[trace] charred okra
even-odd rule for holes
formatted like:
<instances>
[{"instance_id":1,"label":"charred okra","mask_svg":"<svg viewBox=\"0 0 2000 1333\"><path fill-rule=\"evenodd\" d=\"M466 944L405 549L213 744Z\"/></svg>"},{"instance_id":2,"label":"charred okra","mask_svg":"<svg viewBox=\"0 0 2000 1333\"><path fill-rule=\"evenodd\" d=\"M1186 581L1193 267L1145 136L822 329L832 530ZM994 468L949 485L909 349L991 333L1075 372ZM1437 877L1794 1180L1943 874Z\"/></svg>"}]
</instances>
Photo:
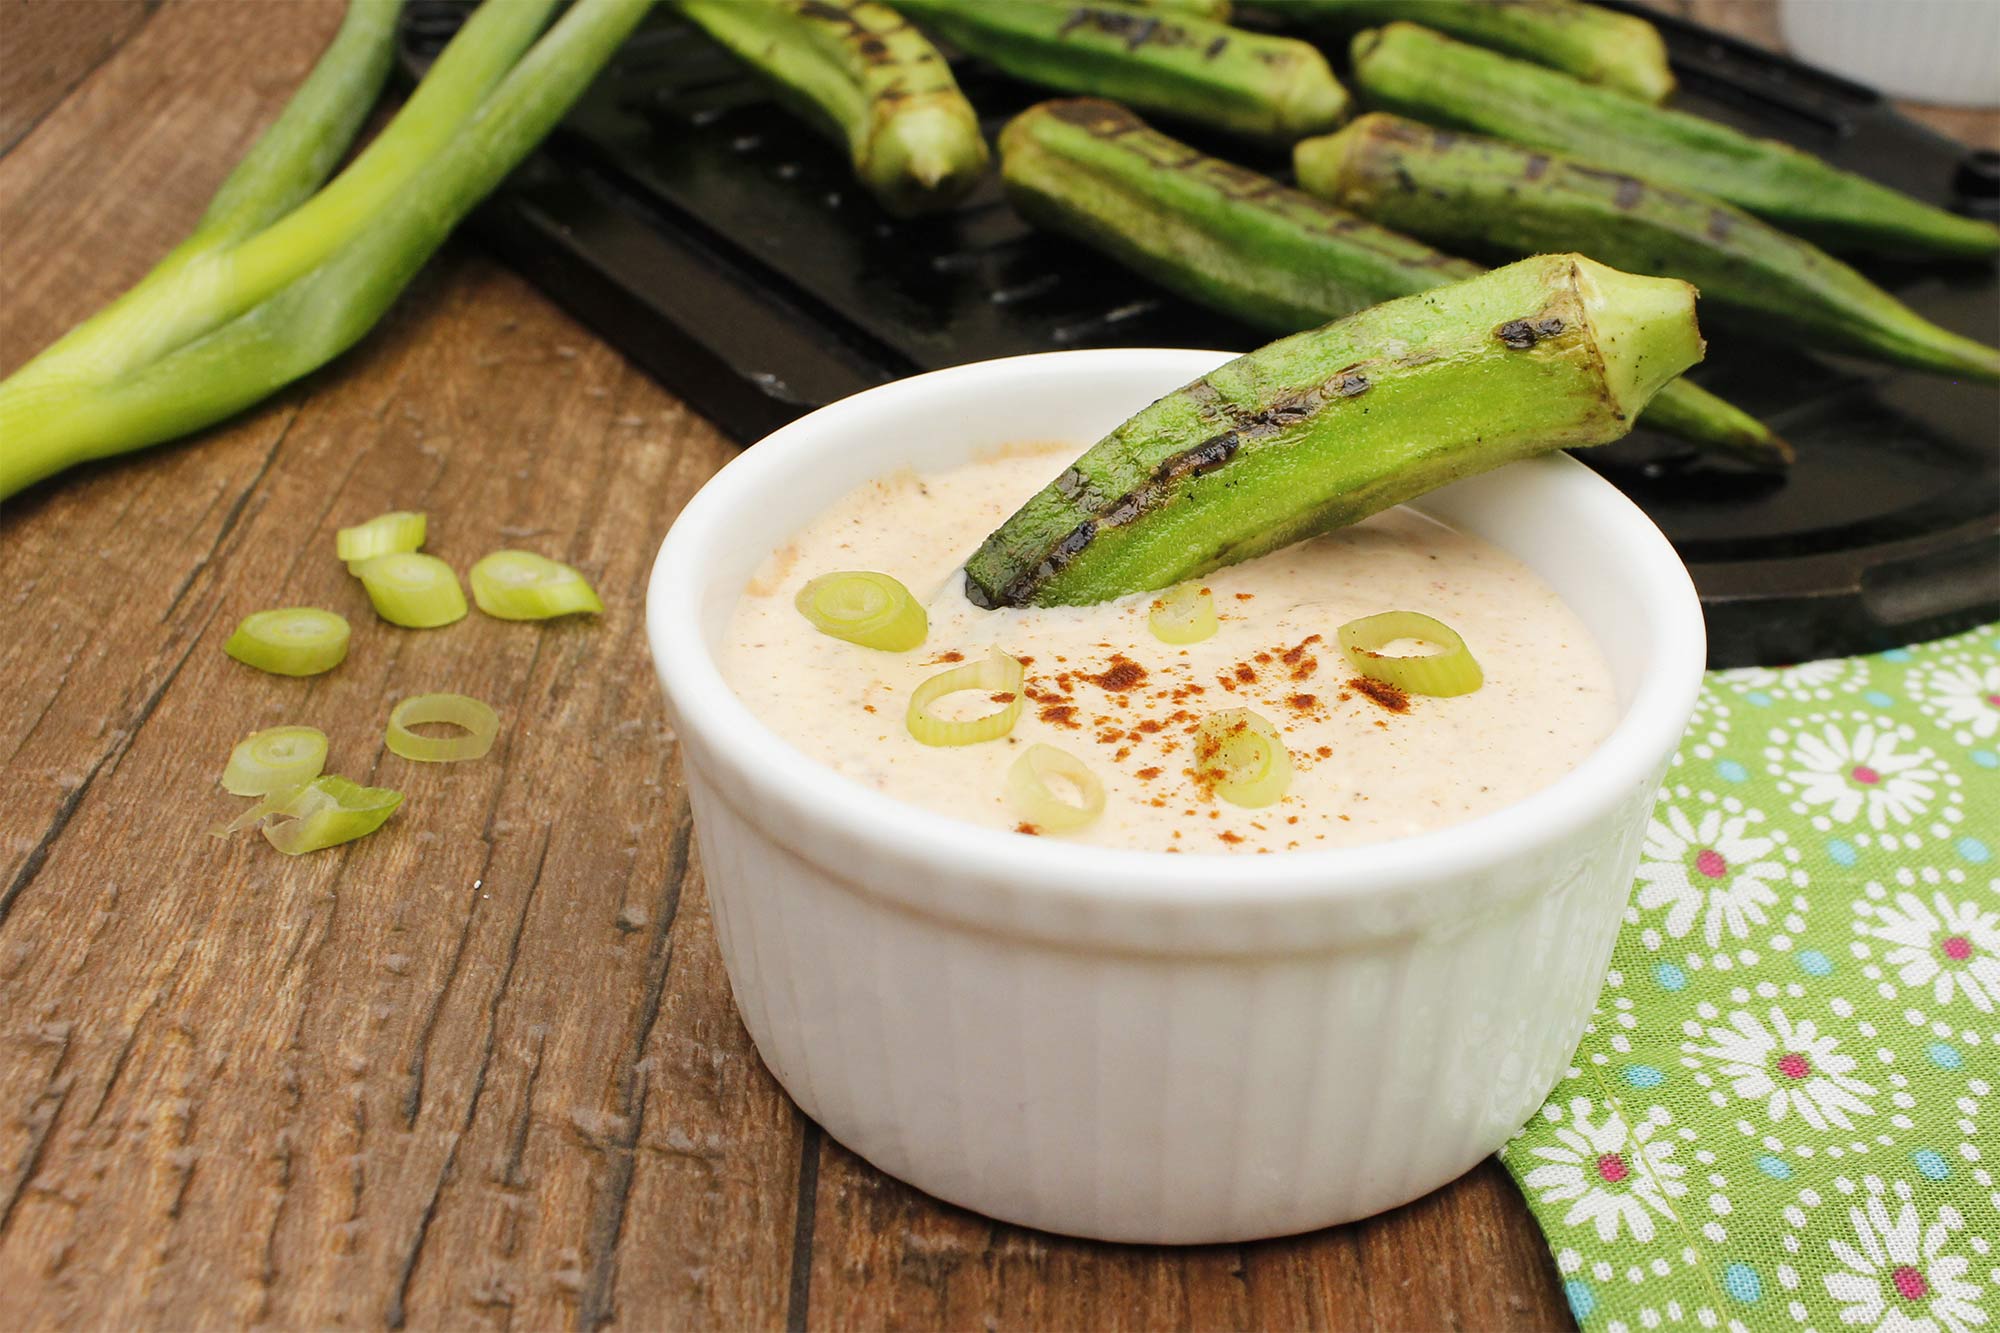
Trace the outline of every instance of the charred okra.
<instances>
[{"instance_id":1,"label":"charred okra","mask_svg":"<svg viewBox=\"0 0 2000 1333\"><path fill-rule=\"evenodd\" d=\"M1552 449L1604 443L1622 436L1651 396L1702 355L1691 286L1677 280L1627 275L1577 255L1550 255L1379 305L1240 357L1150 405L1096 444L989 536L966 565L966 591L978 606L1085 604L1163 587L1360 519L1469 475Z\"/></svg>"}]
</instances>

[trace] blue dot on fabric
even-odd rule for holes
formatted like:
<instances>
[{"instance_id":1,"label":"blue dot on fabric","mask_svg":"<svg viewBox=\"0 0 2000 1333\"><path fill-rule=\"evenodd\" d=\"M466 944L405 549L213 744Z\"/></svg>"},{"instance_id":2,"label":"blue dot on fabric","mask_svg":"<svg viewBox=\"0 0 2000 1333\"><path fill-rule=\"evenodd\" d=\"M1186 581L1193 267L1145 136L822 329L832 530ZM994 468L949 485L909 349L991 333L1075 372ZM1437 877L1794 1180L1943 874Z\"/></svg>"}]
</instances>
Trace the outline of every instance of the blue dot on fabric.
<instances>
[{"instance_id":1,"label":"blue dot on fabric","mask_svg":"<svg viewBox=\"0 0 2000 1333\"><path fill-rule=\"evenodd\" d=\"M1797 955L1797 965L1809 975L1815 977L1825 977L1833 971L1833 962L1823 953L1816 950L1806 950Z\"/></svg>"},{"instance_id":2,"label":"blue dot on fabric","mask_svg":"<svg viewBox=\"0 0 2000 1333\"><path fill-rule=\"evenodd\" d=\"M1748 779L1748 772L1742 764L1732 759L1724 759L1717 762L1716 767L1717 773L1725 780L1732 783L1740 783Z\"/></svg>"},{"instance_id":3,"label":"blue dot on fabric","mask_svg":"<svg viewBox=\"0 0 2000 1333\"><path fill-rule=\"evenodd\" d=\"M1769 707L1773 702L1772 698L1768 693L1761 691L1751 691L1744 696L1746 701L1758 707Z\"/></svg>"},{"instance_id":4,"label":"blue dot on fabric","mask_svg":"<svg viewBox=\"0 0 2000 1333\"><path fill-rule=\"evenodd\" d=\"M1872 690L1865 693L1863 697L1866 702L1878 708L1887 708L1893 705L1894 701L1892 697L1882 691Z\"/></svg>"},{"instance_id":5,"label":"blue dot on fabric","mask_svg":"<svg viewBox=\"0 0 2000 1333\"><path fill-rule=\"evenodd\" d=\"M1642 1064L1625 1067L1624 1074L1625 1081L1634 1088L1643 1089L1656 1088L1665 1082L1666 1075L1656 1067Z\"/></svg>"},{"instance_id":6,"label":"blue dot on fabric","mask_svg":"<svg viewBox=\"0 0 2000 1333\"><path fill-rule=\"evenodd\" d=\"M1788 1180L1793 1175L1793 1170L1787 1162L1775 1156L1767 1154L1759 1157L1756 1161L1759 1170L1768 1177L1780 1181Z\"/></svg>"},{"instance_id":7,"label":"blue dot on fabric","mask_svg":"<svg viewBox=\"0 0 2000 1333\"><path fill-rule=\"evenodd\" d=\"M2000 768L2000 754L1984 749L1971 751L1970 756L1975 764L1981 767L1991 769Z\"/></svg>"},{"instance_id":8,"label":"blue dot on fabric","mask_svg":"<svg viewBox=\"0 0 2000 1333\"><path fill-rule=\"evenodd\" d=\"M1845 867L1852 867L1858 861L1858 851L1849 843L1839 838L1828 841L1827 848L1828 855L1837 863Z\"/></svg>"},{"instance_id":9,"label":"blue dot on fabric","mask_svg":"<svg viewBox=\"0 0 2000 1333\"><path fill-rule=\"evenodd\" d=\"M1978 864L1986 862L1990 857L1990 852L1986 845L1978 839L1968 835L1959 839L1956 845L1957 852L1965 860Z\"/></svg>"},{"instance_id":10,"label":"blue dot on fabric","mask_svg":"<svg viewBox=\"0 0 2000 1333\"><path fill-rule=\"evenodd\" d=\"M1575 1318L1580 1322L1588 1318L1595 1308L1596 1304L1594 1294L1589 1284L1581 1280L1571 1279L1564 1284L1565 1293Z\"/></svg>"},{"instance_id":11,"label":"blue dot on fabric","mask_svg":"<svg viewBox=\"0 0 2000 1333\"><path fill-rule=\"evenodd\" d=\"M1654 970L1655 981L1664 989L1677 992L1683 989L1687 983L1687 976L1681 968L1671 963L1659 963Z\"/></svg>"},{"instance_id":12,"label":"blue dot on fabric","mask_svg":"<svg viewBox=\"0 0 2000 1333\"><path fill-rule=\"evenodd\" d=\"M1744 1262L1731 1262L1724 1271L1722 1281L1724 1288L1732 1298L1741 1303L1753 1304L1761 1298L1761 1282L1755 1269Z\"/></svg>"},{"instance_id":13,"label":"blue dot on fabric","mask_svg":"<svg viewBox=\"0 0 2000 1333\"><path fill-rule=\"evenodd\" d=\"M1949 1167L1945 1158L1935 1150L1926 1148L1916 1150L1912 1155L1912 1159L1918 1171L1926 1178L1933 1181L1944 1181L1949 1175Z\"/></svg>"},{"instance_id":14,"label":"blue dot on fabric","mask_svg":"<svg viewBox=\"0 0 2000 1333\"><path fill-rule=\"evenodd\" d=\"M1892 662L1906 662L1912 660L1912 654L1906 649L1897 648L1886 651L1880 654L1881 660Z\"/></svg>"},{"instance_id":15,"label":"blue dot on fabric","mask_svg":"<svg viewBox=\"0 0 2000 1333\"><path fill-rule=\"evenodd\" d=\"M1933 1063L1940 1068L1954 1071L1962 1068L1963 1058L1957 1049L1943 1042L1934 1042L1927 1047L1927 1055Z\"/></svg>"}]
</instances>

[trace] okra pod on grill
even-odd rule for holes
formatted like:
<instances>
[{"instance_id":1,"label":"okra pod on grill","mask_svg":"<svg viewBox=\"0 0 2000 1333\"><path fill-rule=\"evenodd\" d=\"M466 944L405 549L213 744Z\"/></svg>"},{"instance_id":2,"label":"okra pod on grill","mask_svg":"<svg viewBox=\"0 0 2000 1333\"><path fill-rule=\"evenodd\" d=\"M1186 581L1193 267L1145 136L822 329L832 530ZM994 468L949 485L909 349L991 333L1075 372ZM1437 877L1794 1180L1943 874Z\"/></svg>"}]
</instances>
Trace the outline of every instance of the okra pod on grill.
<instances>
[{"instance_id":1,"label":"okra pod on grill","mask_svg":"<svg viewBox=\"0 0 2000 1333\"><path fill-rule=\"evenodd\" d=\"M1125 108L1094 98L1044 102L1014 117L999 137L1002 177L1012 203L1030 221L1081 240L1179 294L1278 335L1314 326L1376 303L1477 275L1484 269L1350 214L1248 169L1205 155L1151 128ZM1762 467L1790 462L1790 448L1753 417L1684 380L1675 380L1654 397L1639 423Z\"/></svg>"},{"instance_id":2,"label":"okra pod on grill","mask_svg":"<svg viewBox=\"0 0 2000 1333\"><path fill-rule=\"evenodd\" d=\"M1646 183L1635 176L1594 168L1551 153L1371 112L1336 134L1303 142L1294 148L1297 177L1306 190L1382 224L1455 249L1496 250L1512 256L1573 249L1628 271L1683 278L1698 286L1705 306L1719 305L1743 322L1777 327L1804 342L1936 371L2000 379L2000 351L1936 326L1841 262L1804 241L1711 197Z\"/></svg>"},{"instance_id":3,"label":"okra pod on grill","mask_svg":"<svg viewBox=\"0 0 2000 1333\"><path fill-rule=\"evenodd\" d=\"M1237 358L1145 408L1083 454L987 538L966 565L966 593L978 606L1088 604L1169 585L1366 517L1461 478L1552 449L1604 443L1623 435L1648 398L1702 355L1691 286L1677 280L1627 275L1578 255L1549 255L1388 302Z\"/></svg>"},{"instance_id":4,"label":"okra pod on grill","mask_svg":"<svg viewBox=\"0 0 2000 1333\"><path fill-rule=\"evenodd\" d=\"M1248 137L1284 143L1334 128L1348 116L1351 101L1319 51L1306 42L1258 33L1113 0L1053 4L1048 0L891 0L899 9L962 49L1023 80L1065 90L1090 93Z\"/></svg>"},{"instance_id":5,"label":"okra pod on grill","mask_svg":"<svg viewBox=\"0 0 2000 1333\"><path fill-rule=\"evenodd\" d=\"M1648 105L1550 70L1447 38L1415 24L1399 22L1360 34L1353 43L1354 76L1370 105L1438 125L1485 133L1684 189L1712 194L1794 232L1835 248L1886 249L1983 258L2000 249L2000 227L1928 205L1775 140L1757 139L1696 115Z\"/></svg>"},{"instance_id":6,"label":"okra pod on grill","mask_svg":"<svg viewBox=\"0 0 2000 1333\"><path fill-rule=\"evenodd\" d=\"M671 0L678 10L768 81L782 101L846 143L857 177L889 211L906 216L951 206L975 184L990 160L975 114L936 48L897 12L876 0Z\"/></svg>"},{"instance_id":7,"label":"okra pod on grill","mask_svg":"<svg viewBox=\"0 0 2000 1333\"><path fill-rule=\"evenodd\" d=\"M1284 15L1348 32L1405 18L1419 18L1426 26L1471 43L1560 70L1575 77L1657 103L1676 86L1661 35L1653 25L1639 17L1572 0L1426 0L1420 7L1407 0L1283 0Z\"/></svg>"}]
</instances>

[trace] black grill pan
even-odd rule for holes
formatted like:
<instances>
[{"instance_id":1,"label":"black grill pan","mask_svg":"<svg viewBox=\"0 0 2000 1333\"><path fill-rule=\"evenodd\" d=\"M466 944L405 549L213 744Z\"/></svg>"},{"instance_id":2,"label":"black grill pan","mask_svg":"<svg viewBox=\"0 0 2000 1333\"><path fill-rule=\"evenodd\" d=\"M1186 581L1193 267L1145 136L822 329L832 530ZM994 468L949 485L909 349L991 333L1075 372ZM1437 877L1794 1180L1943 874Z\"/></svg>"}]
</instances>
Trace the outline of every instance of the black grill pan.
<instances>
[{"instance_id":1,"label":"black grill pan","mask_svg":"<svg viewBox=\"0 0 2000 1333\"><path fill-rule=\"evenodd\" d=\"M990 179L951 215L915 222L892 219L851 183L843 153L786 113L722 51L664 9L648 20L548 143L474 217L473 228L500 255L649 372L744 443L838 397L912 373L1004 355L1084 346L1254 347L1259 333L1202 310L1016 218ZM2000 615L2000 394L1994 388L1788 349L1734 329L1709 327L1709 359L1692 377L1764 418L1797 446L1801 461L1782 480L1700 458L1649 431L1580 455L1647 509L1687 560L1707 609L1713 665L1780 663L1877 649L1953 631ZM2000 155L1974 153L1902 117L1873 91L1685 21L1648 12L1665 33L1682 87L1675 104L1760 135L1781 139L1934 202L1992 215L2000 201ZM1992 265L1864 263L1874 279L1938 323L1993 343L2000 335L2000 282ZM469 9L461 0L413 0L403 15L404 72L418 74ZM1044 94L976 62L955 62L962 86L992 131ZM1204 147L1280 175L1286 163L1176 129Z\"/></svg>"}]
</instances>

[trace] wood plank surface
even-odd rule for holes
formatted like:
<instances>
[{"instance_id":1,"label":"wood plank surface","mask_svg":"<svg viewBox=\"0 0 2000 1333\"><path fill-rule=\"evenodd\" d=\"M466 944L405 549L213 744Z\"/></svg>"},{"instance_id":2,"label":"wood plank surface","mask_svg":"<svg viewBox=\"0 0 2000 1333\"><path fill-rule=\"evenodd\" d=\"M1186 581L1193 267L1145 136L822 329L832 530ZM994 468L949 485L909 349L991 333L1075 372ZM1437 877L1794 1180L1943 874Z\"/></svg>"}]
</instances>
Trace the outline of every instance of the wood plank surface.
<instances>
[{"instance_id":1,"label":"wood plank surface","mask_svg":"<svg viewBox=\"0 0 2000 1333\"><path fill-rule=\"evenodd\" d=\"M734 1012L715 946L675 758L642 639L643 586L652 552L677 509L734 449L710 426L474 249L452 246L355 354L197 442L77 473L6 504L0 526L0 1327L945 1328L1551 1328L1569 1324L1547 1252L1505 1174L1489 1162L1449 1189L1371 1222L1284 1241L1187 1250L1092 1245L1002 1226L926 1198L863 1164L802 1119L762 1067ZM332 0L0 0L0 146L0 328L0 368L12 367L136 277L194 220L218 180L308 67L339 17ZM536 549L583 567L608 604L601 620L536 627L473 617L435 632L386 627L330 554L333 529L392 506L430 511L433 549L458 567L502 544ZM384 834L328 854L287 860L253 837L217 842L203 830L241 807L213 784L231 742L280 721L323 727L336 772L405 789L408 803ZM220 643L247 611L290 603L330 606L355 625L349 661L320 679L269 678L226 659ZM503 713L503 742L480 764L425 767L385 754L379 736L393 698L443 688L484 697ZM1768 1L1677 0L1707 22L1769 24Z\"/></svg>"}]
</instances>

